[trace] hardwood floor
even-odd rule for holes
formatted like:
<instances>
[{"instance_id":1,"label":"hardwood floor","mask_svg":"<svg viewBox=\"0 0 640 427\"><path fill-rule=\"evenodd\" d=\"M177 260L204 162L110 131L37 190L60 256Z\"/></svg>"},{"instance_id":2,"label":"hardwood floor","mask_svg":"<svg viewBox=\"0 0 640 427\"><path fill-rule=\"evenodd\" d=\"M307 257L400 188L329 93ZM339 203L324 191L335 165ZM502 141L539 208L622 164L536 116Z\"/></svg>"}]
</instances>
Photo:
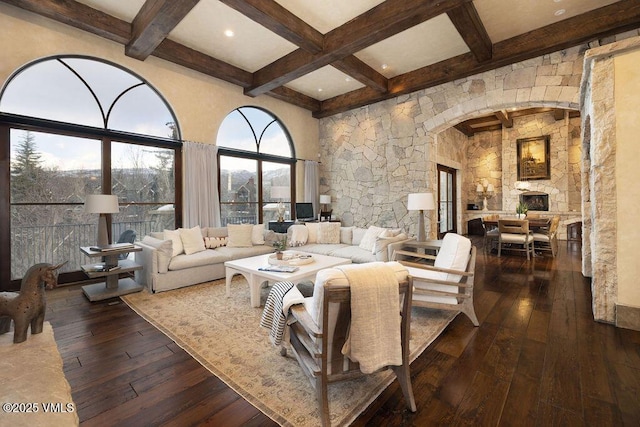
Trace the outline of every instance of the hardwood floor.
<instances>
[{"instance_id":1,"label":"hardwood floor","mask_svg":"<svg viewBox=\"0 0 640 427\"><path fill-rule=\"evenodd\" d=\"M561 242L558 258L538 257L528 262L523 255L504 255L500 258L478 251L475 299L476 312L481 324L476 329L464 315L457 316L447 329L411 366L413 386L418 408L416 413L407 412L396 381L359 418L353 425L418 426L432 425L535 426L565 425L586 426L640 426L640 333L594 322L591 313L590 281L581 276L579 247L567 248L566 242ZM171 341L117 299L94 303L88 302L78 286L59 288L48 293L48 320L52 325L82 425L164 425L267 426L275 424L236 394Z\"/></svg>"}]
</instances>

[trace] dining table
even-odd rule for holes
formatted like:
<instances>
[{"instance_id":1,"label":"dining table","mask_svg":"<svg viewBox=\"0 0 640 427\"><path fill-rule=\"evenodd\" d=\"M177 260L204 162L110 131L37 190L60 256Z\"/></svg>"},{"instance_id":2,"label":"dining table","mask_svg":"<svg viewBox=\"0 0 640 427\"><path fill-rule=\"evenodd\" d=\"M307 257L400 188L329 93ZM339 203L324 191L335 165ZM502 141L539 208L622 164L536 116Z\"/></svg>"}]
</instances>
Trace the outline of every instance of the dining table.
<instances>
[{"instance_id":1,"label":"dining table","mask_svg":"<svg viewBox=\"0 0 640 427\"><path fill-rule=\"evenodd\" d=\"M529 222L529 229L539 229L549 227L552 217L536 217L534 218L526 218ZM514 216L502 216L498 218L482 219L484 224L487 229L496 228L498 227L498 219L519 219Z\"/></svg>"}]
</instances>

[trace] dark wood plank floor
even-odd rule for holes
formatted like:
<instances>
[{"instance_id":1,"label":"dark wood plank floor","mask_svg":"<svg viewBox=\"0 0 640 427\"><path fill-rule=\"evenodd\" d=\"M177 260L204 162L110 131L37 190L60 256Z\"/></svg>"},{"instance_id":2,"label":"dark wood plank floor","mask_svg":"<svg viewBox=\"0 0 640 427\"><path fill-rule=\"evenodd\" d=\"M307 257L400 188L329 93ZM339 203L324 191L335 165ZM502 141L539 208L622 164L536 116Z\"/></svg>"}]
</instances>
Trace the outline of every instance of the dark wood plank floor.
<instances>
[{"instance_id":1,"label":"dark wood plank floor","mask_svg":"<svg viewBox=\"0 0 640 427\"><path fill-rule=\"evenodd\" d=\"M446 330L411 366L413 384L418 410L415 414L407 412L397 384L392 384L360 417L354 425L416 426L439 425L509 426L513 425L640 426L640 333L592 321L589 279L582 278L579 248L561 243L558 258L537 257L531 261L520 255L487 255L479 251L474 299L480 327L475 328L465 316L459 315ZM228 388L171 341L118 300L89 303L76 285L49 291L47 320L52 324L82 425L169 425L266 426L275 424Z\"/></svg>"}]
</instances>

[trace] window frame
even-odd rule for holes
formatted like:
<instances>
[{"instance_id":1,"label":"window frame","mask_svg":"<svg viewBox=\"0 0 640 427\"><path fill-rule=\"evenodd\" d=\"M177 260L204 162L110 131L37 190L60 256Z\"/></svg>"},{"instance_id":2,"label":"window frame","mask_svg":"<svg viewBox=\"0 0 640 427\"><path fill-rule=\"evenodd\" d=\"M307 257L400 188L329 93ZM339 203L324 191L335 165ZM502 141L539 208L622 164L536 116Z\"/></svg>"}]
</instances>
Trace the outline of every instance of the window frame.
<instances>
[{"instance_id":1,"label":"window frame","mask_svg":"<svg viewBox=\"0 0 640 427\"><path fill-rule=\"evenodd\" d=\"M289 132L285 125L279 118L269 111L260 107L251 105L247 105L236 108L230 112L225 117L237 111L248 121L245 116L240 110L243 108L253 108L259 110L272 117L279 125L283 131L288 142L291 152L291 157L284 157L271 154L263 154L259 152L259 144L256 133L251 129L255 139L256 149L254 152L218 146L217 157L218 168L217 172L218 176L218 188L220 211L222 214L222 206L228 204L222 201L221 180L221 163L220 159L222 156L239 158L253 160L257 161L257 197L258 211L257 213L258 223L264 223L264 212L263 208L265 203L263 192L263 162L286 164L290 165L291 214L291 218L295 220L295 207L296 181L296 166L297 160L295 154L295 148Z\"/></svg>"}]
</instances>

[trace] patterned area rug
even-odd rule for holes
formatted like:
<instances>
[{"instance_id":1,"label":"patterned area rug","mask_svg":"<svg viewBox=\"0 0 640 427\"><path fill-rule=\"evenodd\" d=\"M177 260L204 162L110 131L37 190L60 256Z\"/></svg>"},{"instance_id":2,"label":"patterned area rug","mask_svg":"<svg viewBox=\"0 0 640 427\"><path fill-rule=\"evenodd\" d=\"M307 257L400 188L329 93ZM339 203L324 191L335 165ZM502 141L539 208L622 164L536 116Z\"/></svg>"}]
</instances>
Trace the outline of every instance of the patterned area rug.
<instances>
[{"instance_id":1,"label":"patterned area rug","mask_svg":"<svg viewBox=\"0 0 640 427\"><path fill-rule=\"evenodd\" d=\"M151 294L146 291L121 297L131 308L173 340L209 370L261 411L281 425L288 426L316 426L320 424L319 412L314 390L293 356L282 357L279 350L269 342L268 330L259 326L262 308L250 308L248 283L240 276L236 276L232 282L230 297L226 298L224 279L208 283L156 294ZM355 380L331 384L329 388L331 425L348 425L395 379L392 371L386 371ZM454 317L454 313L414 307L412 314L410 350L412 362L441 333ZM269 290L265 288L262 295L263 304Z\"/></svg>"}]
</instances>

